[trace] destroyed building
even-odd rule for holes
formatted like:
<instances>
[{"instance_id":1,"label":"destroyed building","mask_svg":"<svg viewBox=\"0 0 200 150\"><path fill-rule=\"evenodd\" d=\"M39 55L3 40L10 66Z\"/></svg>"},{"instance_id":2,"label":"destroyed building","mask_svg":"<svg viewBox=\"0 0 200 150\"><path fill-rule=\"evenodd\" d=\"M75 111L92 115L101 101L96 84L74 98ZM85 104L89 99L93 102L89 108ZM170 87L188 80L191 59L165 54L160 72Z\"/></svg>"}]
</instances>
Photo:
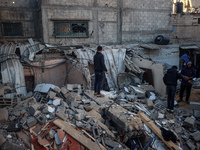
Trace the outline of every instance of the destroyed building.
<instances>
[{"instance_id":1,"label":"destroyed building","mask_svg":"<svg viewBox=\"0 0 200 150\"><path fill-rule=\"evenodd\" d=\"M168 149L176 150L187 149L200 149L200 127L199 78L194 81L193 95L190 105L181 104L176 107L174 113L169 113L166 109L166 87L162 80L165 72L170 66L177 65L181 69L183 63L180 57L185 54L192 58L195 68L200 62L199 43L199 10L198 0L152 0L70 0L0 0L0 39L1 67L0 86L0 149L18 150L25 149L38 150L47 149L75 150L80 149L98 150L153 149L163 150ZM97 45L103 45L105 61L109 74L105 75L102 93L106 97L100 98L94 96L93 88L94 80L94 70L93 57L96 52ZM179 90L180 82L177 91Z\"/></svg>"}]
</instances>

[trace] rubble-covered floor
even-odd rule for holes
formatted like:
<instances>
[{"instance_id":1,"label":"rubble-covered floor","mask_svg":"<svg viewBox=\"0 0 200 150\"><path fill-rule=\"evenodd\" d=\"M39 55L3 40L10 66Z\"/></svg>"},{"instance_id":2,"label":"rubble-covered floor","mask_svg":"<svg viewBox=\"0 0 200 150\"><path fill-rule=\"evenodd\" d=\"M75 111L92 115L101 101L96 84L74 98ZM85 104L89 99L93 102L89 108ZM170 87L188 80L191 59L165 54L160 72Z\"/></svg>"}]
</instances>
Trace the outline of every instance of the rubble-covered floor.
<instances>
[{"instance_id":1,"label":"rubble-covered floor","mask_svg":"<svg viewBox=\"0 0 200 150\"><path fill-rule=\"evenodd\" d=\"M173 147L180 149L199 149L200 143L199 121L193 115L192 111L188 110L181 106L176 106L174 114L167 112L165 108L166 102L160 96L152 94L155 92L153 87L149 85L141 85L140 87L130 86L125 87L118 92L107 92L101 91L107 96L103 98L98 98L94 96L93 91L82 89L81 85L75 84L67 84L66 86L60 87L50 84L38 84L33 92L28 93L26 97L18 95L14 99L10 99L11 103L7 103L8 99L1 97L0 122L0 145L2 150L7 149L11 150L18 149L74 149L121 149L169 149ZM174 132L177 137L176 143L169 141L165 141L160 133L160 126ZM1 92L9 92L8 87L1 86ZM191 102L191 108L199 109L199 102L193 106ZM6 107L3 107L3 102Z\"/></svg>"},{"instance_id":2,"label":"rubble-covered floor","mask_svg":"<svg viewBox=\"0 0 200 150\"><path fill-rule=\"evenodd\" d=\"M167 104L165 93L166 88L162 80L167 65L143 58L141 55L136 53L135 49L142 49L140 44L133 45L104 46L104 50L105 62L109 72L105 77L103 88L108 91L100 91L106 96L103 98L97 98L91 89L93 84L94 76L92 58L96 51L94 46L43 45L29 38L29 43L23 44L8 43L1 46L2 60L1 66L2 82L0 86L0 149L4 150L29 149L34 150L59 149L64 150L69 149L73 150L82 149L116 150L129 149L134 150L153 149L157 150L172 149L200 149L200 105L199 100L200 96L199 79L194 82L195 87L192 91L191 96L191 104L189 105L184 102L175 107L174 113L170 113L166 110ZM16 48L19 48L21 55L16 54ZM174 99L178 100L178 93Z\"/></svg>"}]
</instances>

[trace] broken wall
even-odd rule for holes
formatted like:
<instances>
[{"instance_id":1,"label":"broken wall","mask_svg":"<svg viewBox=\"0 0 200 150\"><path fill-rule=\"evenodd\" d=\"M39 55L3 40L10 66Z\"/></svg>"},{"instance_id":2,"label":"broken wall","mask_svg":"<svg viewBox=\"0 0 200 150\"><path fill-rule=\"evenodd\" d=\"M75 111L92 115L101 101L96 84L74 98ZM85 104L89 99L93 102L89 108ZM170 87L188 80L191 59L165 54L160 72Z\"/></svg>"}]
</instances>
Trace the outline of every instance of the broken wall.
<instances>
[{"instance_id":1,"label":"broken wall","mask_svg":"<svg viewBox=\"0 0 200 150\"><path fill-rule=\"evenodd\" d=\"M142 68L149 69L153 70L152 71L153 81L154 87L156 92L158 93L162 96L164 96L166 91L166 87L163 81L164 72L163 71L164 67L163 69L163 64L153 62L146 59L143 59L139 57L133 57L132 60L136 65Z\"/></svg>"},{"instance_id":2,"label":"broken wall","mask_svg":"<svg viewBox=\"0 0 200 150\"><path fill-rule=\"evenodd\" d=\"M135 49L134 50L137 54L142 56L144 58L149 59L155 62L158 62L163 64L167 64L171 66L172 66L176 65L178 68L179 64L179 45L175 44L171 45L163 46L156 46L160 48L161 49L142 49L144 50L138 49L139 50Z\"/></svg>"},{"instance_id":3,"label":"broken wall","mask_svg":"<svg viewBox=\"0 0 200 150\"><path fill-rule=\"evenodd\" d=\"M174 30L171 34L171 39L173 43L177 43L180 44L184 43L199 42L200 40L200 21L199 23L200 18L200 14L175 14L171 16L172 22L173 27L174 25Z\"/></svg>"},{"instance_id":4,"label":"broken wall","mask_svg":"<svg viewBox=\"0 0 200 150\"><path fill-rule=\"evenodd\" d=\"M34 38L38 38L40 37L38 27L37 28L38 20L38 16L37 1L35 0L19 0L15 1L7 0L1 0L0 3L0 23L1 27L0 32L0 42L20 40L26 40L31 37ZM21 23L22 25L22 36L3 36L3 32L2 23Z\"/></svg>"},{"instance_id":5,"label":"broken wall","mask_svg":"<svg viewBox=\"0 0 200 150\"><path fill-rule=\"evenodd\" d=\"M59 43L63 40L65 44L85 44L83 43L92 44L114 44L118 43L119 44L127 42L137 41L142 42L149 42L153 41L157 35L161 35L168 36L171 31L170 17L169 15L171 11L171 5L170 0L156 0L152 1L146 0L141 1L129 0L83 0L74 1L66 0L61 1L53 0L40 0L41 6L42 26L43 30L43 34L42 34L44 42L49 43ZM55 37L54 28L54 21L77 21L85 20L88 21L88 37L83 38L77 37Z\"/></svg>"}]
</instances>

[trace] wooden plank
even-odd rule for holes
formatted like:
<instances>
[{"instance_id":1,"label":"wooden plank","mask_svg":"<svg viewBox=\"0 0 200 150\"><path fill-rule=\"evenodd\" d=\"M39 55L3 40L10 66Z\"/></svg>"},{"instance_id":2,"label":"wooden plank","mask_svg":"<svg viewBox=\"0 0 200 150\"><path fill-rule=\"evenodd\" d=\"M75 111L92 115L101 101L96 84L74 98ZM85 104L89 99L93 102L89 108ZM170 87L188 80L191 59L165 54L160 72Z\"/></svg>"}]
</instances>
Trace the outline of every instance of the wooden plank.
<instances>
[{"instance_id":1,"label":"wooden plank","mask_svg":"<svg viewBox=\"0 0 200 150\"><path fill-rule=\"evenodd\" d=\"M166 145L169 149L174 150L180 150L180 149L176 144L171 141L165 141L162 135L160 128L151 120L143 113L138 113L138 115L145 124L159 137Z\"/></svg>"},{"instance_id":2,"label":"wooden plank","mask_svg":"<svg viewBox=\"0 0 200 150\"><path fill-rule=\"evenodd\" d=\"M58 119L56 119L53 123L62 129L76 140L86 147L87 149L92 150L101 150L99 146L95 143L93 142L88 138L81 134L82 133L76 130L72 127L66 122L62 120Z\"/></svg>"}]
</instances>

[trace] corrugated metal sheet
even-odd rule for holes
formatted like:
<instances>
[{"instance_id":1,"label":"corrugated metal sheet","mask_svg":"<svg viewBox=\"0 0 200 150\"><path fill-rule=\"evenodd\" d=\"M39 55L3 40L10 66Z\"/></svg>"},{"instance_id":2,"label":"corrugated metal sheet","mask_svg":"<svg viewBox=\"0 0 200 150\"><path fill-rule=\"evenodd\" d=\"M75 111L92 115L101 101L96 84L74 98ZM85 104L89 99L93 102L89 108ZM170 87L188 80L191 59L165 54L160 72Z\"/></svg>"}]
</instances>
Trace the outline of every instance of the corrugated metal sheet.
<instances>
[{"instance_id":1,"label":"corrugated metal sheet","mask_svg":"<svg viewBox=\"0 0 200 150\"><path fill-rule=\"evenodd\" d=\"M17 94L21 94L26 95L26 89L24 75L23 67L20 62L18 57L15 53L16 48L16 44L12 43L7 43L3 45L2 45L0 50L1 56L0 58L1 62L1 68L2 80L3 84L9 83L13 83L15 90L16 88Z\"/></svg>"}]
</instances>

